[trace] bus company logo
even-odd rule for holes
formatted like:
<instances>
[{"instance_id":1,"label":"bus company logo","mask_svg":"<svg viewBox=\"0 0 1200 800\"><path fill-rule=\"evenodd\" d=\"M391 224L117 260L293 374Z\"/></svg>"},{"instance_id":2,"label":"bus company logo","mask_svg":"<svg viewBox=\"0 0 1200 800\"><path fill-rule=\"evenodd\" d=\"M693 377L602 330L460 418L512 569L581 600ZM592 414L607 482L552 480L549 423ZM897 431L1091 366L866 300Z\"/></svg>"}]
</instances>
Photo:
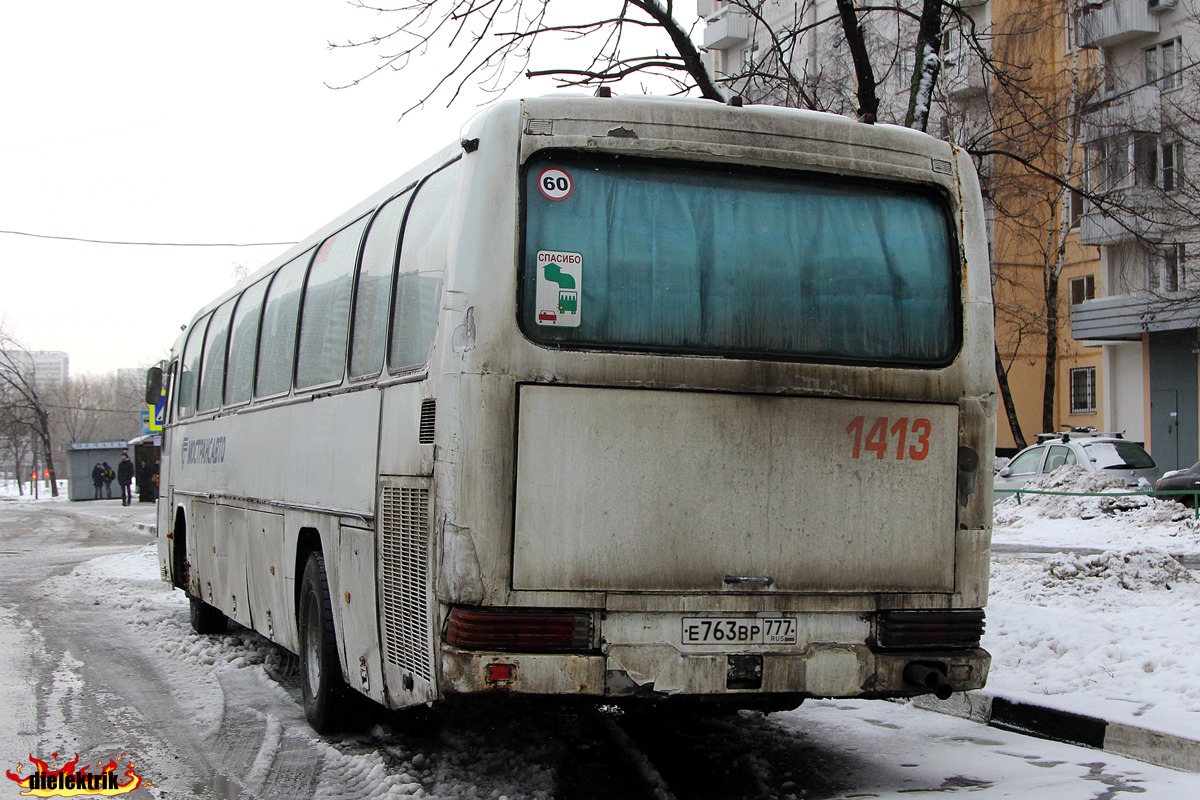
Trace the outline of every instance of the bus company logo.
<instances>
[{"instance_id":1,"label":"bus company logo","mask_svg":"<svg viewBox=\"0 0 1200 800\"><path fill-rule=\"evenodd\" d=\"M193 438L185 437L182 442L181 451L182 463L186 465L195 464L214 464L223 463L225 459L226 443L226 437L222 436L217 437Z\"/></svg>"},{"instance_id":2,"label":"bus company logo","mask_svg":"<svg viewBox=\"0 0 1200 800\"><path fill-rule=\"evenodd\" d=\"M30 755L33 771L23 776L24 764L18 763L16 773L6 769L6 776L17 784L21 796L46 798L61 797L65 798L102 796L113 797L128 794L143 786L152 786L136 770L133 762L128 760L123 776L118 774L121 761L126 760L125 753L104 765L99 762L95 765L99 772L90 772L91 764L77 770L79 756L77 752L73 759L58 767ZM51 759L56 762L60 754L56 752L51 754Z\"/></svg>"}]
</instances>

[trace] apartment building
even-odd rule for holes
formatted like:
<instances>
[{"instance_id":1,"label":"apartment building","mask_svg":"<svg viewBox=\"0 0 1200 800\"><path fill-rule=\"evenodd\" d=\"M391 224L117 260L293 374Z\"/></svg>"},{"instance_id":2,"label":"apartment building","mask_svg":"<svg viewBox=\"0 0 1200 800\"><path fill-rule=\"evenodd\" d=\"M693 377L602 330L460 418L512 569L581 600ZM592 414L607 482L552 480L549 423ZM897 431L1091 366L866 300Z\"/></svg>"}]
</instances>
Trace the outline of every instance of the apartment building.
<instances>
[{"instance_id":1,"label":"apartment building","mask_svg":"<svg viewBox=\"0 0 1200 800\"><path fill-rule=\"evenodd\" d=\"M26 374L31 374L40 389L51 389L61 387L69 377L69 357L67 353L59 351L39 351L9 350L0 352L0 369L19 369Z\"/></svg>"},{"instance_id":2,"label":"apartment building","mask_svg":"<svg viewBox=\"0 0 1200 800\"><path fill-rule=\"evenodd\" d=\"M1111 396L1111 407L1104 410L1115 426L1132 426L1140 419L1148 449L1163 468L1185 467L1200 459L1198 355L1200 351L1200 282L1192 266L1197 254L1197 213L1200 203L1194 179L1196 145L1200 131L1196 68L1198 34L1194 9L1188 0L1108 0L1084 4L1079 13L1078 43L1098 53L1101 83L1096 99L1083 108L1081 133L1087 156L1087 189L1101 198L1087 207L1080 220L1081 241L1099 248L1102 263L1095 284L1077 292L1070 312L1073 337L1093 344L1103 352L1103 381Z\"/></svg>"}]
</instances>

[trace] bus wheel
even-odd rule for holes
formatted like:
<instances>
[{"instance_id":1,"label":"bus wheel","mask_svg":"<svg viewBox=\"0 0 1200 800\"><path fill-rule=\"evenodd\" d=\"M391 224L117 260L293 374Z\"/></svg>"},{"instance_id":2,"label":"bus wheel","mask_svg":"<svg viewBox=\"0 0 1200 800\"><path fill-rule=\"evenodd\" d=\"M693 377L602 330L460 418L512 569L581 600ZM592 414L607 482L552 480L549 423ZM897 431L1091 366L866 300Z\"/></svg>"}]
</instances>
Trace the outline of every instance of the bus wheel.
<instances>
[{"instance_id":1,"label":"bus wheel","mask_svg":"<svg viewBox=\"0 0 1200 800\"><path fill-rule=\"evenodd\" d=\"M346 701L346 688L341 677L333 625L331 605L323 556L319 550L309 555L303 574L299 600L298 618L302 697L306 718L316 732L325 733L335 729L341 721L340 713Z\"/></svg>"},{"instance_id":2,"label":"bus wheel","mask_svg":"<svg viewBox=\"0 0 1200 800\"><path fill-rule=\"evenodd\" d=\"M189 597L190 603L190 620L192 629L195 633L204 635L225 633L228 621L224 613L214 607L195 597Z\"/></svg>"}]
</instances>

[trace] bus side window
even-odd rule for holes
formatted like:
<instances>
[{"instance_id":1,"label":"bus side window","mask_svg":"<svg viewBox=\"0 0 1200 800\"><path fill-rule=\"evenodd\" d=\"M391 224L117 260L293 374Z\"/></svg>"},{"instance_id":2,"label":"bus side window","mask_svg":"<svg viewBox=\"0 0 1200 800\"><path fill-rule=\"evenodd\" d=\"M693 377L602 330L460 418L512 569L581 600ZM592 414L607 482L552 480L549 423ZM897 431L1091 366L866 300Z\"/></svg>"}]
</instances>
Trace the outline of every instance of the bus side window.
<instances>
[{"instance_id":1,"label":"bus side window","mask_svg":"<svg viewBox=\"0 0 1200 800\"><path fill-rule=\"evenodd\" d=\"M299 349L296 376L297 389L340 381L345 374L352 278L361 240L368 218L364 217L325 240L316 253L308 274L300 319Z\"/></svg>"},{"instance_id":2,"label":"bus side window","mask_svg":"<svg viewBox=\"0 0 1200 800\"><path fill-rule=\"evenodd\" d=\"M208 327L200 373L198 411L202 412L217 409L221 403L225 375L229 325L236 297L225 302L214 312Z\"/></svg>"},{"instance_id":3,"label":"bus side window","mask_svg":"<svg viewBox=\"0 0 1200 800\"><path fill-rule=\"evenodd\" d=\"M257 348L259 323L261 318L263 301L270 277L261 280L243 291L238 302L232 321L224 400L227 405L244 403L252 397L255 354Z\"/></svg>"},{"instance_id":4,"label":"bus side window","mask_svg":"<svg viewBox=\"0 0 1200 800\"><path fill-rule=\"evenodd\" d=\"M391 284L397 255L401 225L411 197L411 191L407 191L385 203L371 222L364 247L355 293L350 364L350 376L352 380L373 377L381 373L386 347L387 325Z\"/></svg>"},{"instance_id":5,"label":"bus side window","mask_svg":"<svg viewBox=\"0 0 1200 800\"><path fill-rule=\"evenodd\" d=\"M297 325L302 283L305 275L305 268L311 256L310 251L292 260L278 270L271 282L263 315L259 345L255 394L259 397L287 392L291 387L297 335Z\"/></svg>"},{"instance_id":6,"label":"bus side window","mask_svg":"<svg viewBox=\"0 0 1200 800\"><path fill-rule=\"evenodd\" d=\"M186 340L181 363L182 371L179 382L178 405L178 415L182 419L195 415L198 391L198 377L200 370L201 356L205 334L211 314L194 322Z\"/></svg>"},{"instance_id":7,"label":"bus side window","mask_svg":"<svg viewBox=\"0 0 1200 800\"><path fill-rule=\"evenodd\" d=\"M396 279L388 360L389 369L394 372L414 369L427 361L436 331L443 273L446 265L453 193L458 171L456 162L430 178L419 187L405 222Z\"/></svg>"}]
</instances>

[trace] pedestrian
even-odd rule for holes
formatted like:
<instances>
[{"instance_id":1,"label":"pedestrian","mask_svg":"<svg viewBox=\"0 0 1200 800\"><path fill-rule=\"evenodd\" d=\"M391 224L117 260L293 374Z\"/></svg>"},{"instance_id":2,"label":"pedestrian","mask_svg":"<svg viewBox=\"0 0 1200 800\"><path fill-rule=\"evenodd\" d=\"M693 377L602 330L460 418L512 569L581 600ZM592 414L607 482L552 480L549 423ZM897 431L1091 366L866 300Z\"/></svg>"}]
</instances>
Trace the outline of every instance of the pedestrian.
<instances>
[{"instance_id":1,"label":"pedestrian","mask_svg":"<svg viewBox=\"0 0 1200 800\"><path fill-rule=\"evenodd\" d=\"M103 468L98 461L92 471L91 475L94 487L94 499L101 499L101 493L104 480L104 473Z\"/></svg>"},{"instance_id":2,"label":"pedestrian","mask_svg":"<svg viewBox=\"0 0 1200 800\"><path fill-rule=\"evenodd\" d=\"M107 499L112 499L112 484L116 476L116 474L107 462L102 462L104 487L106 491Z\"/></svg>"},{"instance_id":3,"label":"pedestrian","mask_svg":"<svg viewBox=\"0 0 1200 800\"><path fill-rule=\"evenodd\" d=\"M156 458L152 469L153 473L153 480L154 500L158 500L160 495L159 490L160 482L161 460L160 458Z\"/></svg>"},{"instance_id":4,"label":"pedestrian","mask_svg":"<svg viewBox=\"0 0 1200 800\"><path fill-rule=\"evenodd\" d=\"M134 473L134 466L127 453L122 453L121 460L118 465L117 472L117 478L121 488L122 496L122 506L130 506L132 502L132 490L131 485L133 481Z\"/></svg>"}]
</instances>

